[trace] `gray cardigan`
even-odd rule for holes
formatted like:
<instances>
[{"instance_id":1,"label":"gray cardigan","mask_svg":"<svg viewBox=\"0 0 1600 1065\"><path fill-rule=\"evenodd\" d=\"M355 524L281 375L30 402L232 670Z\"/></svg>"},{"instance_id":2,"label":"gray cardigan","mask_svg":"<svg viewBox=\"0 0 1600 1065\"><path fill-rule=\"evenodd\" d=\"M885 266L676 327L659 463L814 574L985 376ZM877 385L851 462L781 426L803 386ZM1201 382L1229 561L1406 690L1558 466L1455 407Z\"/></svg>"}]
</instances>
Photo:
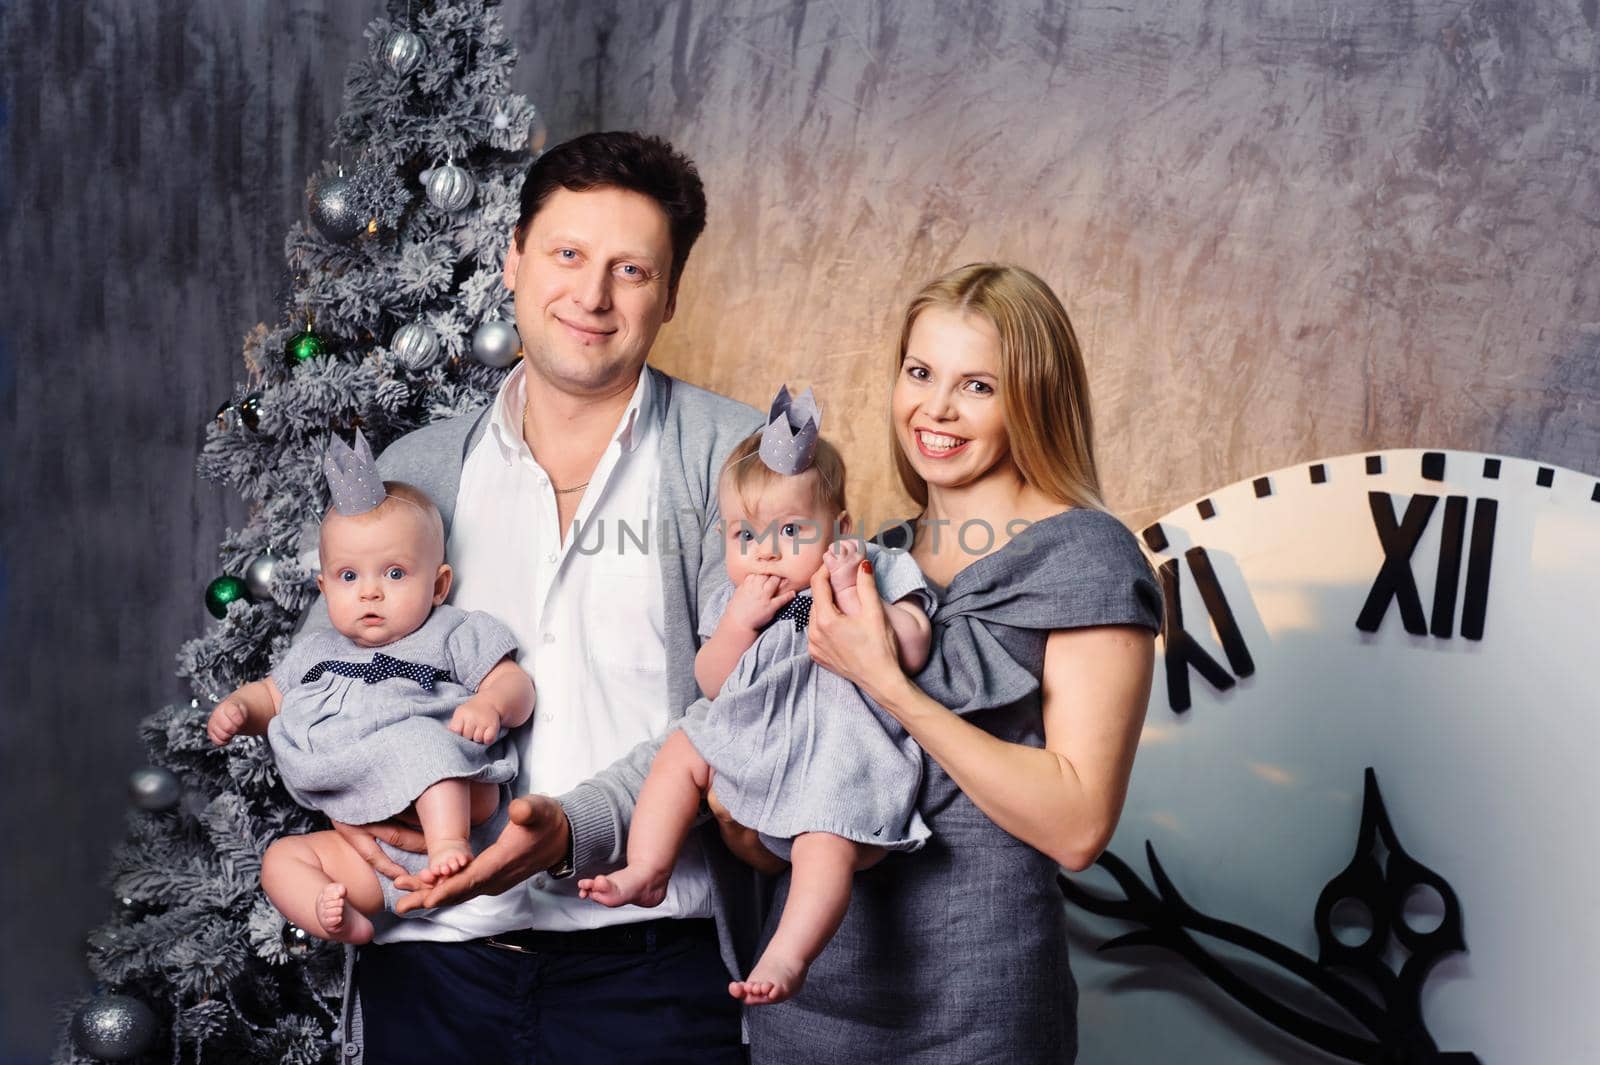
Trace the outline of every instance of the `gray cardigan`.
<instances>
[{"instance_id":1,"label":"gray cardigan","mask_svg":"<svg viewBox=\"0 0 1600 1065\"><path fill-rule=\"evenodd\" d=\"M653 401L662 426L656 532L662 580L670 721L676 721L700 695L694 671L700 605L726 577L716 495L717 474L738 442L764 425L757 409L673 378L652 367ZM625 859L626 830L642 783L663 736L639 745L615 763L558 798L571 824L576 876L589 876L615 868ZM405 481L425 491L440 509L448 536L465 459L486 430L491 407L425 426L393 442L377 460L384 479ZM749 971L762 921L760 877L723 848L714 826L706 824L699 829L711 876L711 894L723 959L735 979ZM347 1063L361 1061L361 1013L349 980L355 952L347 952L344 1024Z\"/></svg>"}]
</instances>

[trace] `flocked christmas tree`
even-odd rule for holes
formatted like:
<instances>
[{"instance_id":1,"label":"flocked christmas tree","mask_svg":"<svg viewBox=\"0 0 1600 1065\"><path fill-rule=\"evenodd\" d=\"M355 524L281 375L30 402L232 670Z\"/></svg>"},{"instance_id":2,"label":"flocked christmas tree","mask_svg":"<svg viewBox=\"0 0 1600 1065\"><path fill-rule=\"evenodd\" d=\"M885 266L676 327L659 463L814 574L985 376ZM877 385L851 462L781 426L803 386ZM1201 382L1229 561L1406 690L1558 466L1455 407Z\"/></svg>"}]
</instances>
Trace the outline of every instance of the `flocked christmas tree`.
<instances>
[{"instance_id":1,"label":"flocked christmas tree","mask_svg":"<svg viewBox=\"0 0 1600 1065\"><path fill-rule=\"evenodd\" d=\"M89 937L89 963L98 985L65 1026L56 1061L316 1062L334 1060L343 952L288 925L259 891L260 856L274 837L326 827L320 816L295 806L282 789L263 738L242 737L215 749L204 734L212 704L242 683L265 675L315 591L315 526L328 502L320 463L331 434L361 429L377 448L421 424L486 403L518 351L501 265L524 171L544 139L536 110L509 87L516 56L491 0L390 0L388 14L367 27L367 56L350 68L334 146L337 156L308 184L310 226L295 224L285 244L294 291L283 322L256 328L244 345L245 380L211 425L197 465L202 475L236 488L251 507L249 521L220 544L221 575L204 593L217 622L181 649L178 661L195 699L157 711L140 726L152 765L133 774L127 838L112 857L109 879L117 913Z\"/></svg>"}]
</instances>

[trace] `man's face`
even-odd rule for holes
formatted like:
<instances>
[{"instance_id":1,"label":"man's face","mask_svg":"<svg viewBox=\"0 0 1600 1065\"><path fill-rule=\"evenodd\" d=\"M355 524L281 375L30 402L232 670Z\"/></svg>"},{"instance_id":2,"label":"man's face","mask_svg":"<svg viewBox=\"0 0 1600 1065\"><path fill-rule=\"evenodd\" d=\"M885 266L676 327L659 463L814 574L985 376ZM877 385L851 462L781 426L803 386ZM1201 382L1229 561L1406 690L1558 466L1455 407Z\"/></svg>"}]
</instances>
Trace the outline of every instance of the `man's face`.
<instances>
[{"instance_id":1,"label":"man's face","mask_svg":"<svg viewBox=\"0 0 1600 1065\"><path fill-rule=\"evenodd\" d=\"M643 194L611 187L578 192L557 188L530 222L519 250L514 239L505 261L504 284L515 293L516 321L529 371L567 393L592 394L627 388L637 378L662 324L671 318L674 308L669 289L672 249L668 219L657 203Z\"/></svg>"}]
</instances>

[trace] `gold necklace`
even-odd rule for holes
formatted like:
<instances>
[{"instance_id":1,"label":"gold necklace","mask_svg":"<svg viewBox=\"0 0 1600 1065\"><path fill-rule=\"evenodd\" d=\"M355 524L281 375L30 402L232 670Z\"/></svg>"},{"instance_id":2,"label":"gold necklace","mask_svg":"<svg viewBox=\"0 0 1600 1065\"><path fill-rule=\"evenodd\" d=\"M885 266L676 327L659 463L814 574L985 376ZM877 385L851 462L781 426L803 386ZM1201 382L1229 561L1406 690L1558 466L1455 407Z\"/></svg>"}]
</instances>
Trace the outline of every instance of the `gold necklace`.
<instances>
[{"instance_id":1,"label":"gold necklace","mask_svg":"<svg viewBox=\"0 0 1600 1065\"><path fill-rule=\"evenodd\" d=\"M589 485L590 481L586 481L579 485L567 488L552 488L557 495L576 493L583 490ZM527 430L527 420L528 406L525 399L522 410L521 423L525 446L527 446L526 436ZM536 463L538 456L533 456Z\"/></svg>"}]
</instances>

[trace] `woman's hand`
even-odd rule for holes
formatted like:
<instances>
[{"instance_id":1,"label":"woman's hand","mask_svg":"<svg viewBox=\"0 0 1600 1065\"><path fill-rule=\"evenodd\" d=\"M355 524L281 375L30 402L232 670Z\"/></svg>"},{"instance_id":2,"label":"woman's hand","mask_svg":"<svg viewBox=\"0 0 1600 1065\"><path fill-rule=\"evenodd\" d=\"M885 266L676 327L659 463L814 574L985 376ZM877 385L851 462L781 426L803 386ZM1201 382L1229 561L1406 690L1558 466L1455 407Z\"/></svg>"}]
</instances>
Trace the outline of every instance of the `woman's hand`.
<instances>
[{"instance_id":1,"label":"woman's hand","mask_svg":"<svg viewBox=\"0 0 1600 1065\"><path fill-rule=\"evenodd\" d=\"M788 864L772 853L762 844L756 831L738 823L716 797L714 791L708 790L706 801L716 821L724 843L735 856L763 874L774 876L781 874Z\"/></svg>"},{"instance_id":2,"label":"woman's hand","mask_svg":"<svg viewBox=\"0 0 1600 1065\"><path fill-rule=\"evenodd\" d=\"M895 635L886 618L882 601L878 593L870 561L864 561L856 568L856 583L860 604L859 612L847 616L837 608L826 566L819 567L811 581L813 601L808 628L809 653L813 661L860 688L881 704L885 702L884 695L903 678Z\"/></svg>"}]
</instances>

